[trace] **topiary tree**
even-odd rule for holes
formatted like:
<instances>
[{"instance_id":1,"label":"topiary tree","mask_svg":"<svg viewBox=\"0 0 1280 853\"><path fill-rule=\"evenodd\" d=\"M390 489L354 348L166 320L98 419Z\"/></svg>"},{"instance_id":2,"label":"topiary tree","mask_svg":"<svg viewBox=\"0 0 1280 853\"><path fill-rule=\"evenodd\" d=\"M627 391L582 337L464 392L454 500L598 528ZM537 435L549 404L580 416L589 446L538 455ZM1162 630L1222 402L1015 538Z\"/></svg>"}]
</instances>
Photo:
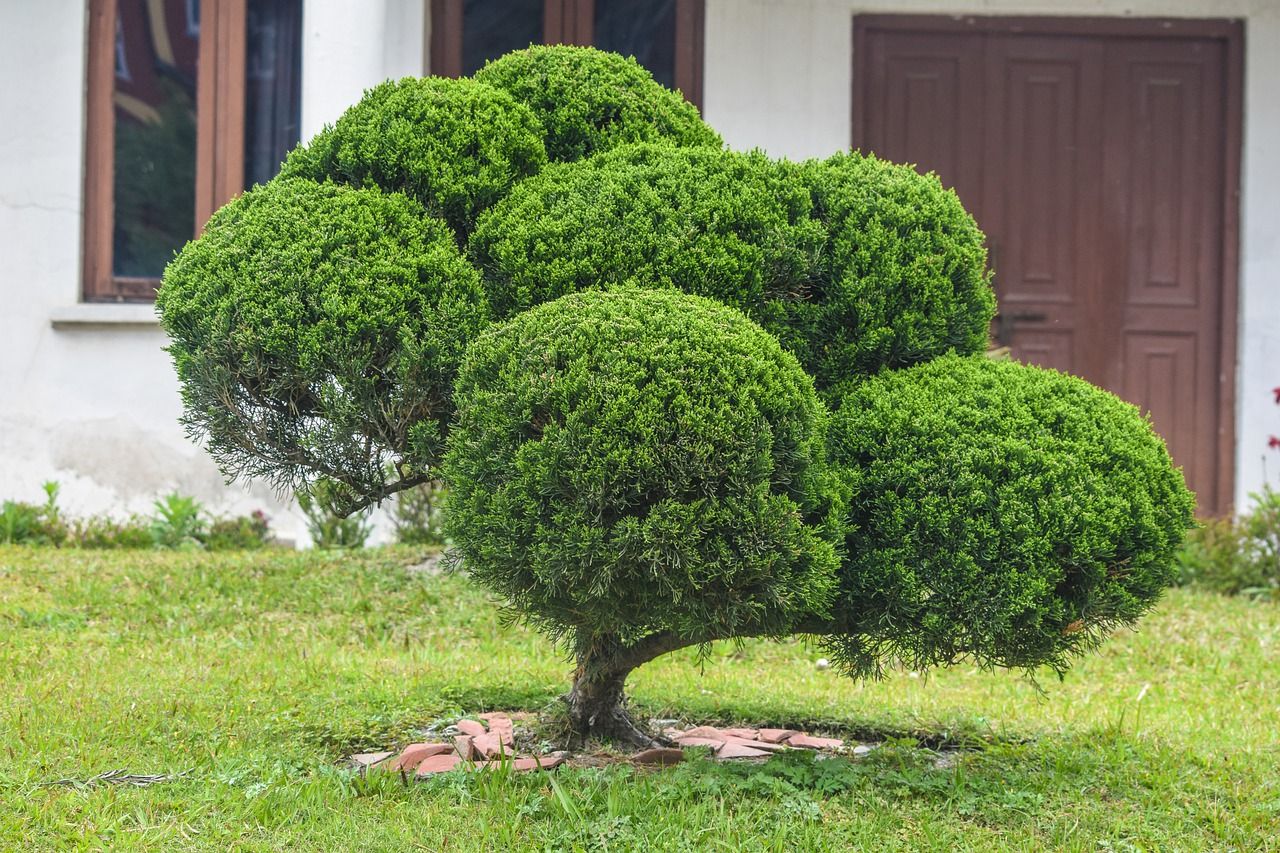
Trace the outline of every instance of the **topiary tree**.
<instances>
[{"instance_id":1,"label":"topiary tree","mask_svg":"<svg viewBox=\"0 0 1280 853\"><path fill-rule=\"evenodd\" d=\"M742 635L786 636L799 621L826 613L834 591L838 561L833 546L818 532L824 509L820 479L823 410L805 373L774 339L740 313L717 303L674 292L626 289L569 295L521 314L482 335L470 348L455 391L458 410L444 472L452 485L448 530L471 575L502 595L515 611L573 648L579 669L568 699L571 717L580 731L644 741L622 706L623 684L631 668L674 648Z\"/></svg>"},{"instance_id":2,"label":"topiary tree","mask_svg":"<svg viewBox=\"0 0 1280 853\"><path fill-rule=\"evenodd\" d=\"M547 156L554 161L574 161L628 142L658 142L678 146L723 146L721 138L700 117L696 108L679 94L656 83L651 74L633 59L587 47L548 44L515 51L486 64L474 77L480 82L505 91L532 110L544 127Z\"/></svg>"},{"instance_id":3,"label":"topiary tree","mask_svg":"<svg viewBox=\"0 0 1280 853\"><path fill-rule=\"evenodd\" d=\"M1132 408L1074 377L979 358L994 306L980 230L936 177L853 153L796 165L723 150L694 110L629 61L585 48L523 50L487 66L480 82L405 81L380 87L286 164L285 174L225 207L168 267L158 303L182 386L185 421L231 475L263 476L325 495L344 513L438 476L443 454L451 493L450 528L465 567L519 614L573 650L577 673L566 703L576 731L650 744L623 701L627 673L662 653L723 638L814 634L852 676L973 659L981 665L1061 668L1113 628L1137 620L1170 581L1174 552L1190 520L1191 498L1150 425Z\"/></svg>"}]
</instances>

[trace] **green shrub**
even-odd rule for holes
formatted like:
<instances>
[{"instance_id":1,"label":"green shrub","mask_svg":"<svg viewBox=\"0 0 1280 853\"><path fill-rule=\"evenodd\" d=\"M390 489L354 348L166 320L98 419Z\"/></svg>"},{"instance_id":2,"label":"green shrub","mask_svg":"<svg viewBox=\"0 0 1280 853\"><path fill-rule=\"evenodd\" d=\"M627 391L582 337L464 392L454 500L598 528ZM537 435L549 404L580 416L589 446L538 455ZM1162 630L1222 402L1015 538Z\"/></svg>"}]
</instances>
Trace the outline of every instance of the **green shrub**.
<instances>
[{"instance_id":1,"label":"green shrub","mask_svg":"<svg viewBox=\"0 0 1280 853\"><path fill-rule=\"evenodd\" d=\"M707 148L674 149L651 145L626 146L581 162L558 165L523 183L479 221L468 250L484 277L484 286L495 317L502 318L571 292L623 283L676 289L714 299L758 317L772 302L803 298L814 277L826 231L810 218L810 195L795 177L795 169L756 154L742 154Z\"/></svg>"},{"instance_id":2,"label":"green shrub","mask_svg":"<svg viewBox=\"0 0 1280 853\"><path fill-rule=\"evenodd\" d=\"M256 187L215 213L201 236L183 248L166 270L156 301L182 388L185 425L194 439L202 438L227 475L268 478L280 487L302 488L321 476L337 480L347 511L427 478L418 472L436 461L451 412L452 382L465 344L486 322L487 313L476 272L461 257L445 224L424 215L421 206L404 196L293 179Z\"/></svg>"},{"instance_id":3,"label":"green shrub","mask_svg":"<svg viewBox=\"0 0 1280 853\"><path fill-rule=\"evenodd\" d=\"M88 549L137 549L152 548L155 543L150 522L145 519L132 516L122 521L106 516L92 516L71 521L71 535L70 542L76 547Z\"/></svg>"},{"instance_id":4,"label":"green shrub","mask_svg":"<svg viewBox=\"0 0 1280 853\"><path fill-rule=\"evenodd\" d=\"M173 492L153 502L153 513L150 520L150 530L154 544L160 548L203 548L208 525L202 504L193 497Z\"/></svg>"},{"instance_id":5,"label":"green shrub","mask_svg":"<svg viewBox=\"0 0 1280 853\"><path fill-rule=\"evenodd\" d=\"M464 241L478 213L503 196L515 181L538 172L547 160L542 140L542 126L530 110L503 91L469 79L431 78L388 81L370 90L333 125L289 154L280 176L332 181L405 193L420 202L428 214L444 219Z\"/></svg>"},{"instance_id":6,"label":"green shrub","mask_svg":"<svg viewBox=\"0 0 1280 853\"><path fill-rule=\"evenodd\" d=\"M457 383L458 414L445 466L452 488L448 511L449 533L469 572L504 597L516 610L556 636L566 636L580 654L597 644L630 642L660 631L701 641L748 632L785 634L800 617L827 609L834 581L836 554L813 526L815 462L820 462L823 410L807 377L773 339L739 313L701 298L663 291L619 290L568 295L520 315L483 335L471 348Z\"/></svg>"},{"instance_id":7,"label":"green shrub","mask_svg":"<svg viewBox=\"0 0 1280 853\"><path fill-rule=\"evenodd\" d=\"M545 129L546 154L553 161L573 161L624 143L653 141L682 146L722 146L722 140L700 117L696 108L677 93L658 84L649 72L633 59L587 47L559 45L528 47L487 63L475 76L476 80L507 92L530 108Z\"/></svg>"},{"instance_id":8,"label":"green shrub","mask_svg":"<svg viewBox=\"0 0 1280 853\"><path fill-rule=\"evenodd\" d=\"M247 515L219 518L210 522L203 541L206 548L211 551L232 550L252 550L262 548L270 544L273 538L268 517L259 509Z\"/></svg>"},{"instance_id":9,"label":"green shrub","mask_svg":"<svg viewBox=\"0 0 1280 853\"><path fill-rule=\"evenodd\" d=\"M916 670L969 657L983 665L1064 667L1069 656L1093 645L1109 629L1134 622L1173 580L1173 558L1192 519L1193 500L1160 440L1134 407L1079 379L1051 371L978 357L946 357L906 370L882 373L847 392L829 433L832 459L842 470L850 492L839 617L844 624L831 640L840 659L856 672L877 671L883 663L899 662Z\"/></svg>"},{"instance_id":10,"label":"green shrub","mask_svg":"<svg viewBox=\"0 0 1280 853\"><path fill-rule=\"evenodd\" d=\"M443 504L447 495L447 488L439 481L430 481L397 494L390 514L397 542L409 545L443 545L445 541Z\"/></svg>"},{"instance_id":11,"label":"green shrub","mask_svg":"<svg viewBox=\"0 0 1280 853\"><path fill-rule=\"evenodd\" d=\"M43 505L7 500L0 504L0 544L19 544L60 546L66 542L70 534L69 528L62 516L57 501L60 488L56 481L48 481L41 485L47 497Z\"/></svg>"},{"instance_id":12,"label":"green shrub","mask_svg":"<svg viewBox=\"0 0 1280 853\"><path fill-rule=\"evenodd\" d=\"M1211 519L1192 531L1178 557L1178 583L1228 595L1239 595L1280 600L1280 493L1265 487L1260 493L1251 495L1253 506L1238 519Z\"/></svg>"},{"instance_id":13,"label":"green shrub","mask_svg":"<svg viewBox=\"0 0 1280 853\"><path fill-rule=\"evenodd\" d=\"M986 267L984 236L952 190L944 190L935 174L921 175L912 168L851 152L804 164L801 174L812 192L815 216L824 223L829 234L818 285L811 299L782 305L792 310L778 320L793 328L808 349L796 352L821 387L835 386L849 377L873 373L885 366L900 367L922 362L952 350L961 354L978 354L987 349L990 322L995 312L995 299Z\"/></svg>"},{"instance_id":14,"label":"green shrub","mask_svg":"<svg viewBox=\"0 0 1280 853\"><path fill-rule=\"evenodd\" d=\"M936 178L855 153L799 165L706 148L675 149L650 146L626 146L584 161L556 166L521 184L479 220L468 250L482 273L495 316L504 317L567 292L625 282L651 287L671 287L716 299L747 312L793 352L821 390L891 367L906 366L953 351L966 354L984 352L994 305L980 232L952 192L944 191Z\"/></svg>"}]
</instances>

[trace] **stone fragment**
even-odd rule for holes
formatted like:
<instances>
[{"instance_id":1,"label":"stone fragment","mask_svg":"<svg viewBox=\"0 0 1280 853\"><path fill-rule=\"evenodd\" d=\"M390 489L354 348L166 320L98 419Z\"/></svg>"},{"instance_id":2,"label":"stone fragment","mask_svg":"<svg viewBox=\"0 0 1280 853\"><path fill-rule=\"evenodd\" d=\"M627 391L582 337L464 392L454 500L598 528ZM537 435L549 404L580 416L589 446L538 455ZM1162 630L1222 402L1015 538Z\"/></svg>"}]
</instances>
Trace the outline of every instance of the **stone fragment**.
<instances>
[{"instance_id":1,"label":"stone fragment","mask_svg":"<svg viewBox=\"0 0 1280 853\"><path fill-rule=\"evenodd\" d=\"M497 734L500 738L503 744L510 747L514 742L514 737L513 722L508 716L495 714L487 720L490 734Z\"/></svg>"},{"instance_id":2,"label":"stone fragment","mask_svg":"<svg viewBox=\"0 0 1280 853\"><path fill-rule=\"evenodd\" d=\"M454 748L451 744L429 743L418 743L409 745L387 768L394 771L406 771L413 770L426 758L442 754L454 753Z\"/></svg>"},{"instance_id":3,"label":"stone fragment","mask_svg":"<svg viewBox=\"0 0 1280 853\"><path fill-rule=\"evenodd\" d=\"M475 751L481 758L490 759L505 755L509 757L513 754L513 750L509 745L504 744L499 734L495 733L486 733L472 738L472 744Z\"/></svg>"},{"instance_id":4,"label":"stone fragment","mask_svg":"<svg viewBox=\"0 0 1280 853\"><path fill-rule=\"evenodd\" d=\"M682 749L658 747L645 750L632 756L632 762L637 764L648 765L667 766L681 762L685 758Z\"/></svg>"},{"instance_id":5,"label":"stone fragment","mask_svg":"<svg viewBox=\"0 0 1280 853\"><path fill-rule=\"evenodd\" d=\"M463 760L455 753L449 753L432 755L425 758L417 765L416 774L419 778L451 770L461 764Z\"/></svg>"},{"instance_id":6,"label":"stone fragment","mask_svg":"<svg viewBox=\"0 0 1280 853\"><path fill-rule=\"evenodd\" d=\"M837 749L843 745L843 740L839 739L831 738L816 737L804 734L796 734L787 739L787 745L794 747L818 750L829 749Z\"/></svg>"},{"instance_id":7,"label":"stone fragment","mask_svg":"<svg viewBox=\"0 0 1280 853\"><path fill-rule=\"evenodd\" d=\"M787 745L782 743L772 743L744 738L731 736L726 739L726 743L731 743L756 749L766 751L771 753L785 751L791 748Z\"/></svg>"},{"instance_id":8,"label":"stone fragment","mask_svg":"<svg viewBox=\"0 0 1280 853\"><path fill-rule=\"evenodd\" d=\"M562 755L553 754L536 757L526 757L511 759L484 761L476 763L477 770L496 769L504 765L510 766L514 770L518 772L526 772L540 769L545 770L553 769L563 763L565 759Z\"/></svg>"},{"instance_id":9,"label":"stone fragment","mask_svg":"<svg viewBox=\"0 0 1280 853\"><path fill-rule=\"evenodd\" d=\"M473 737L468 735L459 735L454 738L455 751L463 761L476 759L478 756L474 748Z\"/></svg>"}]
</instances>

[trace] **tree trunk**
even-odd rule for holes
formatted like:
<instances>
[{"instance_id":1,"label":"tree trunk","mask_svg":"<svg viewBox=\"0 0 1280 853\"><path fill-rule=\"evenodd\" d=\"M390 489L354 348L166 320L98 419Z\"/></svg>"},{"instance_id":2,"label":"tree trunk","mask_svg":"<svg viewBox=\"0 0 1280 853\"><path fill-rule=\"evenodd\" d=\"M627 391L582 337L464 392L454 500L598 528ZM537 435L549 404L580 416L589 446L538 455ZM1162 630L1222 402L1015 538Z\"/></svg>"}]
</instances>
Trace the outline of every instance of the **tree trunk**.
<instances>
[{"instance_id":1,"label":"tree trunk","mask_svg":"<svg viewBox=\"0 0 1280 853\"><path fill-rule=\"evenodd\" d=\"M624 683L631 669L599 669L594 666L586 666L580 661L571 690L564 696L571 726L576 734L582 737L592 737L644 748L663 745L663 742L649 734L634 719L626 706Z\"/></svg>"}]
</instances>

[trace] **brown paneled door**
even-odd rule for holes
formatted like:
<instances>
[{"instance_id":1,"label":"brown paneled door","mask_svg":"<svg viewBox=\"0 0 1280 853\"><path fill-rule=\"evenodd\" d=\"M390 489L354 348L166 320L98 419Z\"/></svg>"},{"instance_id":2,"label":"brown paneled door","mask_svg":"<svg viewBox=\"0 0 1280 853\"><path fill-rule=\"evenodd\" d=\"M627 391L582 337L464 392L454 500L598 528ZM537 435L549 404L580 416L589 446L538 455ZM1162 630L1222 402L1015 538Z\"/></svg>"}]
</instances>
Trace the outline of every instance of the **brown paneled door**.
<instances>
[{"instance_id":1,"label":"brown paneled door","mask_svg":"<svg viewBox=\"0 0 1280 853\"><path fill-rule=\"evenodd\" d=\"M1072 372L1113 391L1148 411L1207 514L1227 511L1231 500L1234 379L1236 197L1239 163L1239 28L1235 23L877 16L855 18L854 147L938 173L958 194L986 232L1000 308L992 336L1021 360Z\"/></svg>"}]
</instances>

